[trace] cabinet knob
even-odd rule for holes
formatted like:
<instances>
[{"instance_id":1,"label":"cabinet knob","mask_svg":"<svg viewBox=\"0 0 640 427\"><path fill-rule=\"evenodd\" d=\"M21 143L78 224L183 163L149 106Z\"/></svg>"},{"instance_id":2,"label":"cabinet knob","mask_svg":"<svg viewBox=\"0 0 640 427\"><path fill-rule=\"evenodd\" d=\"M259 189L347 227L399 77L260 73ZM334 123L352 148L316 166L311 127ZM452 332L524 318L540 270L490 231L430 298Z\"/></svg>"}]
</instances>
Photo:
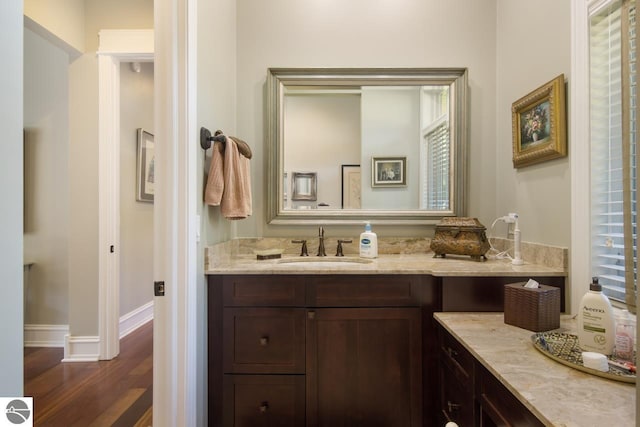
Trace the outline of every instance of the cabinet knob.
<instances>
[{"instance_id":1,"label":"cabinet knob","mask_svg":"<svg viewBox=\"0 0 640 427\"><path fill-rule=\"evenodd\" d=\"M315 319L315 315L316 315L315 311L308 311L307 315L309 320L313 320Z\"/></svg>"},{"instance_id":2,"label":"cabinet knob","mask_svg":"<svg viewBox=\"0 0 640 427\"><path fill-rule=\"evenodd\" d=\"M269 407L269 405L267 401L261 403L259 409L260 413L265 413L268 411Z\"/></svg>"},{"instance_id":3,"label":"cabinet knob","mask_svg":"<svg viewBox=\"0 0 640 427\"><path fill-rule=\"evenodd\" d=\"M260 338L260 345L263 346L267 346L269 342L269 338L268 336L264 336Z\"/></svg>"},{"instance_id":4,"label":"cabinet knob","mask_svg":"<svg viewBox=\"0 0 640 427\"><path fill-rule=\"evenodd\" d=\"M450 402L452 401L447 401L448 412L451 413L455 411L459 410L462 405L460 404Z\"/></svg>"},{"instance_id":5,"label":"cabinet knob","mask_svg":"<svg viewBox=\"0 0 640 427\"><path fill-rule=\"evenodd\" d=\"M450 347L447 347L447 352L450 358L451 357L456 357L458 354L458 352Z\"/></svg>"}]
</instances>

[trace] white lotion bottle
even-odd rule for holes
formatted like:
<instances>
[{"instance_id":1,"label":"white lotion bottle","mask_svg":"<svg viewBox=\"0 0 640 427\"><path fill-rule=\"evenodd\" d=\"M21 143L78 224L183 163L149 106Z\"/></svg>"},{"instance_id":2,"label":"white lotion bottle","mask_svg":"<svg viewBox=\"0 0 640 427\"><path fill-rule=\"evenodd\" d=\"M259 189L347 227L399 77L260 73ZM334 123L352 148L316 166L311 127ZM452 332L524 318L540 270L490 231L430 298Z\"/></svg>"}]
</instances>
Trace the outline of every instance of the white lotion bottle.
<instances>
[{"instance_id":1,"label":"white lotion bottle","mask_svg":"<svg viewBox=\"0 0 640 427\"><path fill-rule=\"evenodd\" d=\"M595 352L607 355L612 355L615 342L615 324L612 306L607 296L602 293L602 288L598 281L598 277L594 277L590 285L590 289L583 297L580 304L578 314L578 329L577 334L580 347L585 351Z\"/></svg>"},{"instance_id":2,"label":"white lotion bottle","mask_svg":"<svg viewBox=\"0 0 640 427\"><path fill-rule=\"evenodd\" d=\"M360 234L360 257L367 258L378 258L378 248L377 235L372 231L370 223L366 221L365 227L365 231Z\"/></svg>"}]
</instances>

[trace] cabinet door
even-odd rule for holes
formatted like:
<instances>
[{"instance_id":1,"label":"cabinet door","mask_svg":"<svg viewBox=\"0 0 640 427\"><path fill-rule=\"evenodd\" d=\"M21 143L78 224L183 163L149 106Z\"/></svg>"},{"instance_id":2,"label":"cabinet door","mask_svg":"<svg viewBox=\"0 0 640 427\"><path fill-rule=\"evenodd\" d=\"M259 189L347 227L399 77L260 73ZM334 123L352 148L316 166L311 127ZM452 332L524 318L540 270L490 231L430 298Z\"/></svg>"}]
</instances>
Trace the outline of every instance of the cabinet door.
<instances>
[{"instance_id":1,"label":"cabinet door","mask_svg":"<svg viewBox=\"0 0 640 427\"><path fill-rule=\"evenodd\" d=\"M224 427L304 427L304 376L296 375L225 375L224 382Z\"/></svg>"},{"instance_id":2,"label":"cabinet door","mask_svg":"<svg viewBox=\"0 0 640 427\"><path fill-rule=\"evenodd\" d=\"M421 312L418 308L329 308L312 310L307 313L307 426L392 427L422 426Z\"/></svg>"}]
</instances>

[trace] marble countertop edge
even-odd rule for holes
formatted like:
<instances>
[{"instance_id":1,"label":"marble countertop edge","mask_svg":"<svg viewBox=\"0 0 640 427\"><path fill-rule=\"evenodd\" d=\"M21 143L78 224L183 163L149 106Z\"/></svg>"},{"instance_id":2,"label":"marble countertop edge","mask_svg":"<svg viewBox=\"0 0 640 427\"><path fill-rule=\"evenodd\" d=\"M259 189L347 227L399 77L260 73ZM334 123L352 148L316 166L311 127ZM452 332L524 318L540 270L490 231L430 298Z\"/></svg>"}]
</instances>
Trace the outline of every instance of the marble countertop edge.
<instances>
[{"instance_id":1,"label":"marble countertop edge","mask_svg":"<svg viewBox=\"0 0 640 427\"><path fill-rule=\"evenodd\" d=\"M522 265L513 265L507 260L474 261L467 257L458 257L436 258L428 254L402 254L398 255L383 255L365 264L347 262L339 266L340 258L327 256L322 261L333 261L326 266L319 266L313 261L320 261L315 257L311 256L304 261L296 262L301 257L287 257L279 259L257 260L255 256L247 255L237 256L231 259L208 264L205 270L205 274L429 274L437 277L492 276L518 277L529 276L555 276L564 277L568 275L566 270L529 263ZM284 263L288 259L292 259L292 263ZM305 263L312 262L311 266Z\"/></svg>"}]
</instances>

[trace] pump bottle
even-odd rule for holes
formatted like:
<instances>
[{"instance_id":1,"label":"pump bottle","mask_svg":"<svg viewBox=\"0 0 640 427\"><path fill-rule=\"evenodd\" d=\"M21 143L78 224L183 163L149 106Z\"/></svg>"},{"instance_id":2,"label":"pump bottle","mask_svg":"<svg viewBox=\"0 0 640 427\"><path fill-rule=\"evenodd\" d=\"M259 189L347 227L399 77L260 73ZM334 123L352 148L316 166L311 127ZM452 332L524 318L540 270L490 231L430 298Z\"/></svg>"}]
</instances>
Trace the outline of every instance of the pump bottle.
<instances>
[{"instance_id":1,"label":"pump bottle","mask_svg":"<svg viewBox=\"0 0 640 427\"><path fill-rule=\"evenodd\" d=\"M378 254L378 250L377 235L372 231L370 223L366 221L365 227L365 231L360 234L360 257L367 258L377 258Z\"/></svg>"},{"instance_id":2,"label":"pump bottle","mask_svg":"<svg viewBox=\"0 0 640 427\"><path fill-rule=\"evenodd\" d=\"M583 297L580 304L578 314L578 331L577 331L579 346L585 351L595 352L607 355L612 355L615 341L615 324L612 306L607 296L602 293L602 287L599 283L597 277L593 277L590 289Z\"/></svg>"}]
</instances>

